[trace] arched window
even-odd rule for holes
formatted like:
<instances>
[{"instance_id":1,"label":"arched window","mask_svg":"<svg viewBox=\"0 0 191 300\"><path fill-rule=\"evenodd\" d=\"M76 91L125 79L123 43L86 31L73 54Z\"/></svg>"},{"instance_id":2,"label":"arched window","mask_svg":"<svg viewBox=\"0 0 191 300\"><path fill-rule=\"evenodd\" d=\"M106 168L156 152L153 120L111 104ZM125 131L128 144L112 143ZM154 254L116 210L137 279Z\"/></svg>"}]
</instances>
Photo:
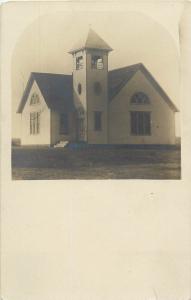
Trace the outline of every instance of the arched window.
<instances>
[{"instance_id":1,"label":"arched window","mask_svg":"<svg viewBox=\"0 0 191 300\"><path fill-rule=\"evenodd\" d=\"M138 92L134 94L131 99L131 104L150 104L150 102L149 98L145 93L141 92Z\"/></svg>"},{"instance_id":2,"label":"arched window","mask_svg":"<svg viewBox=\"0 0 191 300\"><path fill-rule=\"evenodd\" d=\"M33 93L30 100L30 105L34 105L40 103L39 97L37 93Z\"/></svg>"}]
</instances>

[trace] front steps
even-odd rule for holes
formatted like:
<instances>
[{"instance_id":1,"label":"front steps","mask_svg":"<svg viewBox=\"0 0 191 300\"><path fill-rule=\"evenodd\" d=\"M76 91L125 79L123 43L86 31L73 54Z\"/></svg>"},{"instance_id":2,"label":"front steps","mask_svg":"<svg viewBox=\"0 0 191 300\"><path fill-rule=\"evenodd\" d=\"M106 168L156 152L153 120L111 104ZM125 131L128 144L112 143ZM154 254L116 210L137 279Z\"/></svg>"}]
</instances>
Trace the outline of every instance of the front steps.
<instances>
[{"instance_id":1,"label":"front steps","mask_svg":"<svg viewBox=\"0 0 191 300\"><path fill-rule=\"evenodd\" d=\"M69 142L67 141L61 141L63 140L60 141L54 145L54 148L63 148L67 146Z\"/></svg>"}]
</instances>

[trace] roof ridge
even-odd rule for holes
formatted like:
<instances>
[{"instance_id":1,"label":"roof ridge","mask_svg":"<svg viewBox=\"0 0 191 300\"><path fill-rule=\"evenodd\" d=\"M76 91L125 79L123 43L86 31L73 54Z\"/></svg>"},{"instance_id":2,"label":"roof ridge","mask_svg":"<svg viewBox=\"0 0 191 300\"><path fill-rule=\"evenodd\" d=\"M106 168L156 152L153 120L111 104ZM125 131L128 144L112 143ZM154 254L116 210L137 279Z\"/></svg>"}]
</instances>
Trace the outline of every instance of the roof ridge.
<instances>
[{"instance_id":1,"label":"roof ridge","mask_svg":"<svg viewBox=\"0 0 191 300\"><path fill-rule=\"evenodd\" d=\"M129 67L129 69L135 67L136 66L138 66L136 67L141 66L139 67L144 66L143 63L135 63L137 64L133 64L128 66L115 69L109 70L109 72L120 71L124 69L128 69Z\"/></svg>"},{"instance_id":2,"label":"roof ridge","mask_svg":"<svg viewBox=\"0 0 191 300\"><path fill-rule=\"evenodd\" d=\"M60 73L56 73L42 72L31 72L32 75L36 75L34 74L40 75L38 74L45 75L49 75L64 76L72 76L72 74L66 74Z\"/></svg>"}]
</instances>

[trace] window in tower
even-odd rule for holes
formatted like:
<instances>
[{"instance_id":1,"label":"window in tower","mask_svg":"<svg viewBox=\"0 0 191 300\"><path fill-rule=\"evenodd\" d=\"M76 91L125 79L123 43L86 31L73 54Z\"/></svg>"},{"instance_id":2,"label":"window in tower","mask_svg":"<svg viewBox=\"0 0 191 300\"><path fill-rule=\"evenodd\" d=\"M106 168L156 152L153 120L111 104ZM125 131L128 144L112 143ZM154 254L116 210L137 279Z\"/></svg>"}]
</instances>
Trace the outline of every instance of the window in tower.
<instances>
[{"instance_id":1,"label":"window in tower","mask_svg":"<svg viewBox=\"0 0 191 300\"><path fill-rule=\"evenodd\" d=\"M102 112L100 111L95 111L94 114L94 130L97 131L101 131L102 129Z\"/></svg>"},{"instance_id":2,"label":"window in tower","mask_svg":"<svg viewBox=\"0 0 191 300\"><path fill-rule=\"evenodd\" d=\"M103 69L103 58L102 56L94 55L93 55L91 59L91 65L93 69Z\"/></svg>"},{"instance_id":3,"label":"window in tower","mask_svg":"<svg viewBox=\"0 0 191 300\"><path fill-rule=\"evenodd\" d=\"M76 70L83 69L83 56L80 56L76 58Z\"/></svg>"},{"instance_id":4,"label":"window in tower","mask_svg":"<svg viewBox=\"0 0 191 300\"><path fill-rule=\"evenodd\" d=\"M94 85L94 91L96 95L100 95L102 90L101 84L99 82L95 82Z\"/></svg>"}]
</instances>

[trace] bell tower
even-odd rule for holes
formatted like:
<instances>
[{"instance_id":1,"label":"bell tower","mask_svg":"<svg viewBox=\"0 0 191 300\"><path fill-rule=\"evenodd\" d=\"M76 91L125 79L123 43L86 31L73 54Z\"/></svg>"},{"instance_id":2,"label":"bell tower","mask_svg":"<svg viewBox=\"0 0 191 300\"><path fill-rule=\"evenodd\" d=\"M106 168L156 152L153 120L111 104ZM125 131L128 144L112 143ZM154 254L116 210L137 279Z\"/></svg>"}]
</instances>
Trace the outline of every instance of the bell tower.
<instances>
[{"instance_id":1,"label":"bell tower","mask_svg":"<svg viewBox=\"0 0 191 300\"><path fill-rule=\"evenodd\" d=\"M77 137L79 141L84 141L90 144L104 144L108 143L108 53L112 50L108 44L102 39L90 28L86 39L78 43L69 53L71 53L73 57L73 94L74 100L77 110Z\"/></svg>"}]
</instances>

